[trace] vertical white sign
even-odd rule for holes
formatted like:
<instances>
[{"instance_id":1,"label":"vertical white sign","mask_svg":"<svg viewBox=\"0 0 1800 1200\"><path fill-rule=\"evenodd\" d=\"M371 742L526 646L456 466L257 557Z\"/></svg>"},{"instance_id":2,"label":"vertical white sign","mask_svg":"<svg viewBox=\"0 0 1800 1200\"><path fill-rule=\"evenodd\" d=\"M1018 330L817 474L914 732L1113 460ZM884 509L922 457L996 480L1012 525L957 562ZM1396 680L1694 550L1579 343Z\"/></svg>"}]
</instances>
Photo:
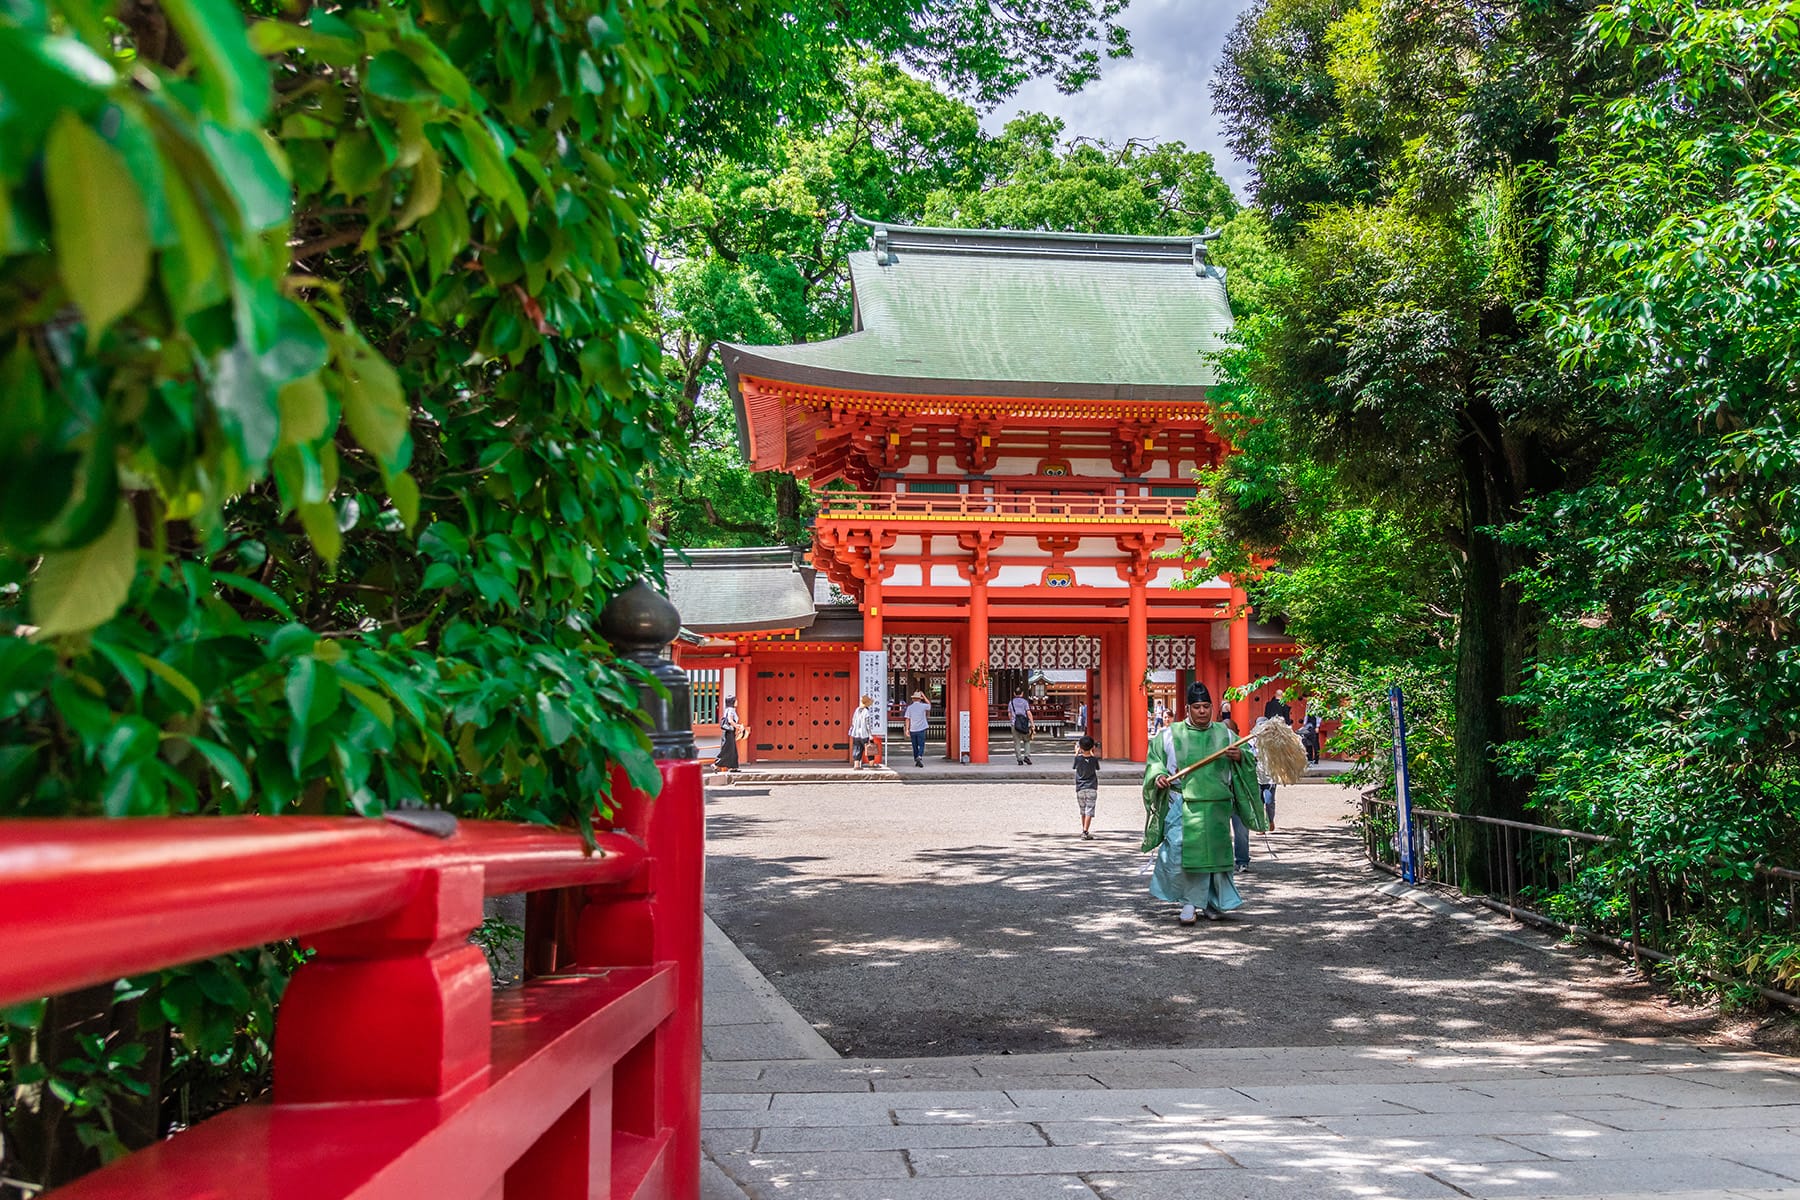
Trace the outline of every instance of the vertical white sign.
<instances>
[{"instance_id":1,"label":"vertical white sign","mask_svg":"<svg viewBox=\"0 0 1800 1200\"><path fill-rule=\"evenodd\" d=\"M963 762L969 761L970 745L971 716L969 710L961 710L958 715L958 719L960 758Z\"/></svg>"},{"instance_id":2,"label":"vertical white sign","mask_svg":"<svg viewBox=\"0 0 1800 1200\"><path fill-rule=\"evenodd\" d=\"M885 740L887 733L888 705L888 655L886 651L865 651L859 655L859 695L866 695L872 698L875 715L875 734Z\"/></svg>"}]
</instances>

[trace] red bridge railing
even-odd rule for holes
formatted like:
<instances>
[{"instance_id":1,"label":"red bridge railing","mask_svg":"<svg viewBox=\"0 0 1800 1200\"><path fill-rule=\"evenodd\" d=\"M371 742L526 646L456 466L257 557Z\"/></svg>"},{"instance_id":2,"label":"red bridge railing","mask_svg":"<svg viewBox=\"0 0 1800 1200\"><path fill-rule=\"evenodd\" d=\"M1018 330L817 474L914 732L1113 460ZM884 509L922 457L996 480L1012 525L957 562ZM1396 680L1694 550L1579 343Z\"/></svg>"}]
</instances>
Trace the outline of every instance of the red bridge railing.
<instances>
[{"instance_id":1,"label":"red bridge railing","mask_svg":"<svg viewBox=\"0 0 1800 1200\"><path fill-rule=\"evenodd\" d=\"M591 855L576 834L485 822L462 822L445 838L384 821L271 817L5 822L0 842L0 1006L295 936L317 951L291 980L278 1011L272 1101L238 1107L56 1191L70 1200L248 1197L467 1198L471 1200L652 1197L690 1200L698 1194L702 820L698 764L663 763L664 789L653 799L618 782L618 831L601 834ZM541 972L516 989L494 993L485 954L467 941L488 895L561 889L531 907L525 958Z\"/></svg>"},{"instance_id":2,"label":"red bridge railing","mask_svg":"<svg viewBox=\"0 0 1800 1200\"><path fill-rule=\"evenodd\" d=\"M661 791L654 798L614 778L614 822L591 853L574 833L428 814L416 824L353 818L248 817L0 821L0 1006L297 936L315 952L292 978L277 1010L272 1097L228 1111L56 1190L57 1200L420 1200L694 1200L698 1197L703 838L702 784L686 723L686 681L658 655L680 626L673 607L641 585L615 599L601 619L610 641L661 681L639 692L652 743L663 760ZM495 993L486 956L467 939L483 917L483 897L528 892L524 985Z\"/></svg>"}]
</instances>

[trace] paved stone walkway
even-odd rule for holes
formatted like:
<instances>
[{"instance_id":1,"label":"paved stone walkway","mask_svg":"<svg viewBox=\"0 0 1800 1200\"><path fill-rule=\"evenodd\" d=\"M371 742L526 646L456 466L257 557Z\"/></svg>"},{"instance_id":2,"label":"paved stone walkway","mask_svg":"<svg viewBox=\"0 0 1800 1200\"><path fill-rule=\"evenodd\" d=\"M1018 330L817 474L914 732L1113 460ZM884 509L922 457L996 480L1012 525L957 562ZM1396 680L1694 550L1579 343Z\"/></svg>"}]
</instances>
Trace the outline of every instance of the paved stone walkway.
<instances>
[{"instance_id":1,"label":"paved stone walkway","mask_svg":"<svg viewBox=\"0 0 1800 1200\"><path fill-rule=\"evenodd\" d=\"M704 1113L708 1200L1123 1200L1480 1197L1800 1197L1800 1064L1774 1056L1655 1040L1178 1050L874 1060L839 1059L716 930L709 939Z\"/></svg>"},{"instance_id":2,"label":"paved stone walkway","mask_svg":"<svg viewBox=\"0 0 1800 1200\"><path fill-rule=\"evenodd\" d=\"M704 1085L706 1200L1225 1200L1614 1197L1625 1200L1800 1196L1800 1061L1686 1041L1668 1024L1648 1024L1670 1037L1608 1036L1609 1023L1576 1033L1565 1019L1512 1021L1522 1034L1496 1035L1497 1020L1435 1022L1439 1037L1410 1026L1381 1045L1382 1023L1356 1025L1366 1036L1307 1046L1219 1042L1158 1050L1130 1042L1104 1049L893 1058L842 1058L715 926L708 932ZM1539 936L1459 902L1363 877L1315 876L1334 893L1470 967L1412 988L1452 992L1436 999L1472 1009L1539 1005L1552 1012L1568 998L1519 990L1516 977L1480 963L1543 955ZM917 1006L920 986L965 1009L976 992L993 992L994 961L978 957L963 978L931 973L918 954L841 984L887 994L896 1009ZM840 939L851 916L843 890L778 872L768 886L803 898L820 930ZM788 856L825 854L831 811L823 808L789 843ZM1288 999L1287 1005L1326 1004L1344 1016L1384 1001L1352 992ZM723 814L719 855L743 819ZM1284 906L1262 880L1264 912L1279 914ZM1321 896L1296 894L1287 907L1298 913ZM1290 992L1311 987L1304 974L1284 976ZM1588 978L1559 967L1539 980ZM1625 989L1596 974L1584 987ZM739 907L721 911L748 927L739 893ZM1359 943L1346 952L1354 962L1372 953ZM792 973L781 985L811 996ZM1271 916L1266 937L1290 923Z\"/></svg>"}]
</instances>

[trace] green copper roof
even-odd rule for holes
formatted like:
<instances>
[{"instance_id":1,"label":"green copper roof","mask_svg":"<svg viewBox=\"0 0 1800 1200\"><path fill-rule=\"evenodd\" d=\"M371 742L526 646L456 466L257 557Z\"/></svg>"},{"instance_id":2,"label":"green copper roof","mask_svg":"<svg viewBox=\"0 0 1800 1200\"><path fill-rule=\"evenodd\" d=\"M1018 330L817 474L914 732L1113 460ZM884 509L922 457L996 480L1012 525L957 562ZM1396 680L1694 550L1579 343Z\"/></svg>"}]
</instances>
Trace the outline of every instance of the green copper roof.
<instances>
[{"instance_id":1,"label":"green copper roof","mask_svg":"<svg viewBox=\"0 0 1800 1200\"><path fill-rule=\"evenodd\" d=\"M945 230L875 225L875 249L850 255L856 331L823 343L775 346L727 346L723 353L734 391L739 375L750 374L801 384L900 393L1154 400L1201 399L1216 375L1205 356L1232 326L1222 270L1205 262L1202 239Z\"/></svg>"}]
</instances>

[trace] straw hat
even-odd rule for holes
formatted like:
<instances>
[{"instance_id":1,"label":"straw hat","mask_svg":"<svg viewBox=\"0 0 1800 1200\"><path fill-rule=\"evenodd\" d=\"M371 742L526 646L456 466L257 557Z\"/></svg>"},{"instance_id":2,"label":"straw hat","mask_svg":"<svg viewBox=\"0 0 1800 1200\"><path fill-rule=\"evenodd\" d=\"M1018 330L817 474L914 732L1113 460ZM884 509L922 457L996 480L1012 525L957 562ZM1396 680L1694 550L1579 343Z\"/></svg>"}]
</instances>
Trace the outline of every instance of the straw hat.
<instances>
[{"instance_id":1,"label":"straw hat","mask_svg":"<svg viewBox=\"0 0 1800 1200\"><path fill-rule=\"evenodd\" d=\"M911 696L912 699L919 700L925 700L926 698L925 694L921 691L915 691Z\"/></svg>"}]
</instances>

